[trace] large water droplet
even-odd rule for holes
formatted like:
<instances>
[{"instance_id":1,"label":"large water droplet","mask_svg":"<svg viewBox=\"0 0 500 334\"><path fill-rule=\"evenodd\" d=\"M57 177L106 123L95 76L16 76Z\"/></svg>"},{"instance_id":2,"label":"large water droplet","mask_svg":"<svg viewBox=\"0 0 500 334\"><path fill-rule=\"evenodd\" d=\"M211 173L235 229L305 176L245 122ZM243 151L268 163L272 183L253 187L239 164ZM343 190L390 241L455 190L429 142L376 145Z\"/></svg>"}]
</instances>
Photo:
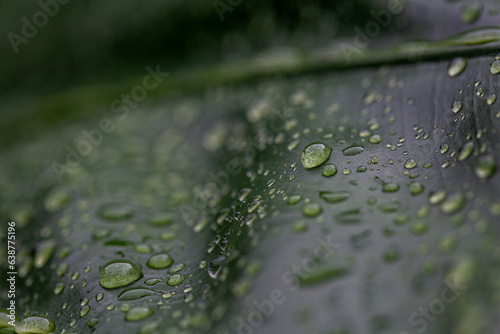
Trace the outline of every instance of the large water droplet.
<instances>
[{"instance_id":1,"label":"large water droplet","mask_svg":"<svg viewBox=\"0 0 500 334\"><path fill-rule=\"evenodd\" d=\"M325 162L329 157L332 151L330 147L322 143L314 143L307 146L303 151L301 156L302 164L306 169L310 169L318 166Z\"/></svg>"},{"instance_id":2,"label":"large water droplet","mask_svg":"<svg viewBox=\"0 0 500 334\"><path fill-rule=\"evenodd\" d=\"M114 260L104 265L100 271L99 276L99 282L102 287L107 289L111 289L121 287L130 284L144 276L139 266L132 262L127 260Z\"/></svg>"},{"instance_id":3,"label":"large water droplet","mask_svg":"<svg viewBox=\"0 0 500 334\"><path fill-rule=\"evenodd\" d=\"M157 269L163 269L169 267L174 262L170 255L166 253L159 253L154 255L153 255L148 259L147 264L150 268Z\"/></svg>"},{"instance_id":4,"label":"large water droplet","mask_svg":"<svg viewBox=\"0 0 500 334\"><path fill-rule=\"evenodd\" d=\"M48 318L41 316L30 316L23 319L15 325L15 332L21 334L21 333L38 334L45 334L52 333L54 329L54 324L52 320Z\"/></svg>"},{"instance_id":5,"label":"large water droplet","mask_svg":"<svg viewBox=\"0 0 500 334\"><path fill-rule=\"evenodd\" d=\"M467 63L466 59L462 57L457 57L452 60L449 65L447 71L448 76L453 77L455 77L462 73L466 67Z\"/></svg>"}]
</instances>

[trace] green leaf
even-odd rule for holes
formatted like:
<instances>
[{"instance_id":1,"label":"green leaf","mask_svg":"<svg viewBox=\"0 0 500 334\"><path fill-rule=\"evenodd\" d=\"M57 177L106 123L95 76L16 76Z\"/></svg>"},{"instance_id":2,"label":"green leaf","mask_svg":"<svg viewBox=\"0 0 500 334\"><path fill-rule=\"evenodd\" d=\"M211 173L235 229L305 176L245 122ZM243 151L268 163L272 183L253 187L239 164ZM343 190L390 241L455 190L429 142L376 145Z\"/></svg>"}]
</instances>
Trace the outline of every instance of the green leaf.
<instances>
[{"instance_id":1,"label":"green leaf","mask_svg":"<svg viewBox=\"0 0 500 334\"><path fill-rule=\"evenodd\" d=\"M133 107L122 104L119 114L110 106L113 101L141 86L148 71L112 84L80 86L38 98L27 104L14 103L1 128L7 135L0 151L0 210L7 221L15 221L16 262L14 270L2 259L2 281L17 271L15 299L2 294L2 306L16 300L16 333L304 333L492 333L497 326L499 256L498 233L500 180L498 175L500 113L495 100L500 86L496 69L499 35L492 22L498 19L498 4L408 2L403 13L393 17L395 26L391 26L349 58L339 44L323 48L317 39L310 50L288 40L289 47L196 67L197 61L189 59ZM13 333L6 306L0 314L0 333ZM451 9L453 22L443 27L437 23L443 9ZM367 4L352 10L363 12L367 22L378 22ZM312 36L312 23L298 28L279 28ZM338 33L336 42L354 43L356 36ZM242 5L233 9L255 14L260 7ZM1 247L0 257L7 260L7 247ZM354 20L340 25L348 32ZM251 40L253 35L245 30L241 38ZM376 1L378 14L387 5ZM5 241L9 231L5 226L0 234ZM430 25L420 13L429 13ZM329 8L325 13L343 12Z\"/></svg>"}]
</instances>

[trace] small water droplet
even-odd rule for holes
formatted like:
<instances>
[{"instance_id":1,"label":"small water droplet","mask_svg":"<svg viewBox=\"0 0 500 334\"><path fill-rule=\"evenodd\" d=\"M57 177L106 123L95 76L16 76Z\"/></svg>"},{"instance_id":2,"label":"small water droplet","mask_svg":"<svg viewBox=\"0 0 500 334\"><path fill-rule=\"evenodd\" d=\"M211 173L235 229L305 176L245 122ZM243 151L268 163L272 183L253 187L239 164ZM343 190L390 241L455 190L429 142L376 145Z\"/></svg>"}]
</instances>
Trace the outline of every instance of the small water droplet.
<instances>
[{"instance_id":1,"label":"small water droplet","mask_svg":"<svg viewBox=\"0 0 500 334\"><path fill-rule=\"evenodd\" d=\"M415 222L417 223L413 223L410 227L410 230L413 234L418 235L422 235L426 233L428 229L428 224L424 222Z\"/></svg>"},{"instance_id":2,"label":"small water droplet","mask_svg":"<svg viewBox=\"0 0 500 334\"><path fill-rule=\"evenodd\" d=\"M462 73L466 67L467 63L466 59L462 57L457 57L452 60L449 65L447 71L448 76L453 77L455 77Z\"/></svg>"},{"instance_id":3,"label":"small water droplet","mask_svg":"<svg viewBox=\"0 0 500 334\"><path fill-rule=\"evenodd\" d=\"M383 184L382 191L390 193L398 191L399 189L400 188L398 184L391 182L386 182L384 183Z\"/></svg>"},{"instance_id":4,"label":"small water droplet","mask_svg":"<svg viewBox=\"0 0 500 334\"><path fill-rule=\"evenodd\" d=\"M478 160L474 169L476 175L481 179L486 179L490 177L495 173L496 169L496 163L495 158L491 155L484 155L486 156L481 156Z\"/></svg>"},{"instance_id":5,"label":"small water droplet","mask_svg":"<svg viewBox=\"0 0 500 334\"><path fill-rule=\"evenodd\" d=\"M412 158L409 159L405 161L407 162L404 163L404 167L407 169L412 169L416 167L417 166L417 162Z\"/></svg>"},{"instance_id":6,"label":"small water droplet","mask_svg":"<svg viewBox=\"0 0 500 334\"><path fill-rule=\"evenodd\" d=\"M163 269L168 267L173 264L173 260L170 256L170 255L164 252L162 253L155 254L150 257L147 262L147 266L154 269Z\"/></svg>"},{"instance_id":7,"label":"small water droplet","mask_svg":"<svg viewBox=\"0 0 500 334\"><path fill-rule=\"evenodd\" d=\"M290 195L292 196L288 197L287 203L290 205L294 205L298 203L302 200L302 196L298 195Z\"/></svg>"},{"instance_id":8,"label":"small water droplet","mask_svg":"<svg viewBox=\"0 0 500 334\"><path fill-rule=\"evenodd\" d=\"M79 315L80 317L84 317L89 311L90 309L89 305L84 305L80 310Z\"/></svg>"},{"instance_id":9,"label":"small water droplet","mask_svg":"<svg viewBox=\"0 0 500 334\"><path fill-rule=\"evenodd\" d=\"M423 192L424 191L424 187L421 183L417 182L412 182L408 185L409 187L410 193L413 195L417 195Z\"/></svg>"},{"instance_id":10,"label":"small water droplet","mask_svg":"<svg viewBox=\"0 0 500 334\"><path fill-rule=\"evenodd\" d=\"M144 297L149 296L150 296L156 293L155 291L143 288L132 288L124 291L119 294L118 299L118 300L125 301L137 300Z\"/></svg>"},{"instance_id":11,"label":"small water droplet","mask_svg":"<svg viewBox=\"0 0 500 334\"><path fill-rule=\"evenodd\" d=\"M460 101L455 101L452 106L452 109L453 113L457 113L462 109L463 103Z\"/></svg>"},{"instance_id":12,"label":"small water droplet","mask_svg":"<svg viewBox=\"0 0 500 334\"><path fill-rule=\"evenodd\" d=\"M354 156L360 154L364 151L364 148L360 146L352 146L343 150L343 154L346 156Z\"/></svg>"},{"instance_id":13,"label":"small water droplet","mask_svg":"<svg viewBox=\"0 0 500 334\"><path fill-rule=\"evenodd\" d=\"M149 307L143 306L138 306L131 308L127 313L124 320L131 321L139 321L149 317L153 315L155 313Z\"/></svg>"},{"instance_id":14,"label":"small water droplet","mask_svg":"<svg viewBox=\"0 0 500 334\"><path fill-rule=\"evenodd\" d=\"M495 75L499 73L500 73L500 60L495 60L495 61L491 63L490 68L490 73Z\"/></svg>"},{"instance_id":15,"label":"small water droplet","mask_svg":"<svg viewBox=\"0 0 500 334\"><path fill-rule=\"evenodd\" d=\"M304 205L302 212L306 217L312 217L310 218L316 217L321 214L323 210L321 206L318 203L312 202Z\"/></svg>"},{"instance_id":16,"label":"small water droplet","mask_svg":"<svg viewBox=\"0 0 500 334\"><path fill-rule=\"evenodd\" d=\"M175 286L181 284L184 280L184 276L181 274L174 274L169 277L167 281L167 284L171 286Z\"/></svg>"},{"instance_id":17,"label":"small water droplet","mask_svg":"<svg viewBox=\"0 0 500 334\"><path fill-rule=\"evenodd\" d=\"M106 204L100 207L98 211L100 217L108 221L120 221L127 220L133 217L133 211L131 207L125 204L112 203Z\"/></svg>"},{"instance_id":18,"label":"small water droplet","mask_svg":"<svg viewBox=\"0 0 500 334\"><path fill-rule=\"evenodd\" d=\"M322 171L322 175L326 177L330 177L335 175L337 173L337 169L335 165L333 164L327 164L323 167Z\"/></svg>"},{"instance_id":19,"label":"small water droplet","mask_svg":"<svg viewBox=\"0 0 500 334\"><path fill-rule=\"evenodd\" d=\"M327 191L323 191L319 193L319 196L327 202L330 203L340 203L345 201L350 198L351 194L349 192L345 191L337 191L333 192Z\"/></svg>"},{"instance_id":20,"label":"small water droplet","mask_svg":"<svg viewBox=\"0 0 500 334\"><path fill-rule=\"evenodd\" d=\"M470 157L474 150L474 143L472 142L469 142L465 143L461 150L459 155L457 159L459 160L457 161L463 161Z\"/></svg>"},{"instance_id":21,"label":"small water droplet","mask_svg":"<svg viewBox=\"0 0 500 334\"><path fill-rule=\"evenodd\" d=\"M446 199L447 195L446 191L442 190L435 190L437 191L433 191L429 196L429 203L435 205L442 203L445 199Z\"/></svg>"},{"instance_id":22,"label":"small water droplet","mask_svg":"<svg viewBox=\"0 0 500 334\"><path fill-rule=\"evenodd\" d=\"M483 9L483 7L482 3L478 1L473 1L475 2L469 2L465 4L462 8L460 13L461 15L461 20L465 23L471 24L478 20L480 16Z\"/></svg>"},{"instance_id":23,"label":"small water droplet","mask_svg":"<svg viewBox=\"0 0 500 334\"><path fill-rule=\"evenodd\" d=\"M45 266L45 265L49 260L52 256L54 252L56 244L54 240L50 239L51 240L46 240L41 242L36 246L36 250L34 264L35 268L41 268Z\"/></svg>"},{"instance_id":24,"label":"small water droplet","mask_svg":"<svg viewBox=\"0 0 500 334\"><path fill-rule=\"evenodd\" d=\"M452 214L457 212L461 209L462 209L466 202L465 197L462 193L455 193L443 202L442 201L441 207L441 211L446 214Z\"/></svg>"},{"instance_id":25,"label":"small water droplet","mask_svg":"<svg viewBox=\"0 0 500 334\"><path fill-rule=\"evenodd\" d=\"M375 144L379 144L382 140L381 136L379 135L374 135L370 137L369 142Z\"/></svg>"}]
</instances>

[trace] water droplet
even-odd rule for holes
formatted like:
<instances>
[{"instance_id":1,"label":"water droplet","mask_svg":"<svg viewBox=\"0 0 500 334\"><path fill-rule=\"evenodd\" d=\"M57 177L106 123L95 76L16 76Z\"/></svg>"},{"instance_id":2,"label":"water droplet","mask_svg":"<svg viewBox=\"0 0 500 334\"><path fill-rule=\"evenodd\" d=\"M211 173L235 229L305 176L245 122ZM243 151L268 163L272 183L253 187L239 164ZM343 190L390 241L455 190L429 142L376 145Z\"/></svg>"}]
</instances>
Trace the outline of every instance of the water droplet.
<instances>
[{"instance_id":1,"label":"water droplet","mask_svg":"<svg viewBox=\"0 0 500 334\"><path fill-rule=\"evenodd\" d=\"M318 166L325 162L329 157L332 151L330 147L324 144L320 143L314 143L307 146L303 151L301 156L302 164L306 169L310 169Z\"/></svg>"},{"instance_id":2,"label":"water droplet","mask_svg":"<svg viewBox=\"0 0 500 334\"><path fill-rule=\"evenodd\" d=\"M487 98L486 100L488 105L492 105L496 100L497 96L494 94L490 94Z\"/></svg>"},{"instance_id":3,"label":"water droplet","mask_svg":"<svg viewBox=\"0 0 500 334\"><path fill-rule=\"evenodd\" d=\"M48 318L41 316L28 316L16 324L15 328L15 332L20 334L23 333L27 333L46 334L54 332L54 324L52 320Z\"/></svg>"},{"instance_id":4,"label":"water droplet","mask_svg":"<svg viewBox=\"0 0 500 334\"><path fill-rule=\"evenodd\" d=\"M433 191L429 196L429 203L435 205L442 203L446 198L447 194L446 191L442 190L435 190L437 191Z\"/></svg>"},{"instance_id":5,"label":"water droplet","mask_svg":"<svg viewBox=\"0 0 500 334\"><path fill-rule=\"evenodd\" d=\"M455 193L447 199L441 204L441 211L446 214L452 214L458 212L465 204L465 196L461 193Z\"/></svg>"},{"instance_id":6,"label":"water droplet","mask_svg":"<svg viewBox=\"0 0 500 334\"><path fill-rule=\"evenodd\" d=\"M318 203L312 202L304 205L302 212L306 217L315 217L321 214L322 212L322 208Z\"/></svg>"},{"instance_id":7,"label":"water droplet","mask_svg":"<svg viewBox=\"0 0 500 334\"><path fill-rule=\"evenodd\" d=\"M132 288L124 291L119 294L118 299L122 301L138 300L139 299L148 296L150 296L156 293L156 291L151 290L143 288Z\"/></svg>"},{"instance_id":8,"label":"water droplet","mask_svg":"<svg viewBox=\"0 0 500 334\"><path fill-rule=\"evenodd\" d=\"M127 260L116 260L108 262L104 265L100 271L99 276L99 282L102 287L107 289L111 289L125 286L132 283L137 280L143 277L142 271L139 266L134 263Z\"/></svg>"},{"instance_id":9,"label":"water droplet","mask_svg":"<svg viewBox=\"0 0 500 334\"><path fill-rule=\"evenodd\" d=\"M144 283L149 286L153 286L161 282L161 279L155 278L149 278L151 279L147 279Z\"/></svg>"},{"instance_id":10,"label":"water droplet","mask_svg":"<svg viewBox=\"0 0 500 334\"><path fill-rule=\"evenodd\" d=\"M169 270L169 273L174 273L178 272L183 269L185 268L185 264L183 263L179 263L172 265Z\"/></svg>"},{"instance_id":11,"label":"water droplet","mask_svg":"<svg viewBox=\"0 0 500 334\"><path fill-rule=\"evenodd\" d=\"M478 160L474 169L476 176L480 178L481 179L486 179L490 177L495 173L496 169L496 163L495 158L491 155L484 155L486 156L481 156Z\"/></svg>"},{"instance_id":12,"label":"water droplet","mask_svg":"<svg viewBox=\"0 0 500 334\"><path fill-rule=\"evenodd\" d=\"M145 306L138 306L131 308L127 313L124 320L131 321L139 321L147 318L153 315L155 313L151 309Z\"/></svg>"},{"instance_id":13,"label":"water droplet","mask_svg":"<svg viewBox=\"0 0 500 334\"><path fill-rule=\"evenodd\" d=\"M410 193L413 195L417 195L423 192L424 188L424 187L421 183L417 182L412 182L408 185L409 187Z\"/></svg>"},{"instance_id":14,"label":"water droplet","mask_svg":"<svg viewBox=\"0 0 500 334\"><path fill-rule=\"evenodd\" d=\"M366 172L367 168L364 166L360 166L357 168L357 172L360 173Z\"/></svg>"},{"instance_id":15,"label":"water droplet","mask_svg":"<svg viewBox=\"0 0 500 334\"><path fill-rule=\"evenodd\" d=\"M461 150L459 155L457 159L459 160L457 161L463 161L470 157L474 150L474 143L472 142L469 142L465 143Z\"/></svg>"},{"instance_id":16,"label":"water droplet","mask_svg":"<svg viewBox=\"0 0 500 334\"><path fill-rule=\"evenodd\" d=\"M374 135L370 137L369 142L375 144L379 144L382 140L380 135Z\"/></svg>"},{"instance_id":17,"label":"water droplet","mask_svg":"<svg viewBox=\"0 0 500 334\"><path fill-rule=\"evenodd\" d=\"M58 211L62 209L68 205L70 201L70 192L66 189L60 188L51 191L47 196L44 201L44 205L45 209L49 212L54 212Z\"/></svg>"},{"instance_id":18,"label":"water droplet","mask_svg":"<svg viewBox=\"0 0 500 334\"><path fill-rule=\"evenodd\" d=\"M343 150L343 154L346 156L354 156L360 154L364 151L364 148L360 146L352 146Z\"/></svg>"},{"instance_id":19,"label":"water droplet","mask_svg":"<svg viewBox=\"0 0 500 334\"><path fill-rule=\"evenodd\" d=\"M181 284L184 280L184 276L181 274L174 274L169 277L167 281L167 284L171 286L175 286Z\"/></svg>"},{"instance_id":20,"label":"water droplet","mask_svg":"<svg viewBox=\"0 0 500 334\"><path fill-rule=\"evenodd\" d=\"M449 65L447 71L448 76L453 77L455 77L462 73L466 67L467 63L466 59L462 57L457 57L452 60Z\"/></svg>"},{"instance_id":21,"label":"water droplet","mask_svg":"<svg viewBox=\"0 0 500 334\"><path fill-rule=\"evenodd\" d=\"M339 223L348 224L356 223L361 222L362 218L362 215L360 209L351 209L353 210L348 210L335 215L334 217Z\"/></svg>"},{"instance_id":22,"label":"water droplet","mask_svg":"<svg viewBox=\"0 0 500 334\"><path fill-rule=\"evenodd\" d=\"M302 200L302 196L298 195L292 195L288 198L287 203L290 205L294 205L298 203Z\"/></svg>"},{"instance_id":23,"label":"water droplet","mask_svg":"<svg viewBox=\"0 0 500 334\"><path fill-rule=\"evenodd\" d=\"M412 169L416 167L417 166L417 162L412 158L409 159L405 161L407 162L404 163L404 167L407 169Z\"/></svg>"},{"instance_id":24,"label":"water droplet","mask_svg":"<svg viewBox=\"0 0 500 334\"><path fill-rule=\"evenodd\" d=\"M428 229L428 224L424 222L415 222L417 223L413 223L410 227L410 230L413 234L418 235L422 235L426 233Z\"/></svg>"},{"instance_id":25,"label":"water droplet","mask_svg":"<svg viewBox=\"0 0 500 334\"><path fill-rule=\"evenodd\" d=\"M345 191L339 191L333 192L327 191L323 191L319 193L319 196L327 202L330 203L338 203L343 202L348 199L349 199L351 194L349 192Z\"/></svg>"},{"instance_id":26,"label":"water droplet","mask_svg":"<svg viewBox=\"0 0 500 334\"><path fill-rule=\"evenodd\" d=\"M154 255L153 255L149 258L147 262L147 266L154 269L163 269L169 267L174 262L170 255L166 253L159 253Z\"/></svg>"},{"instance_id":27,"label":"water droplet","mask_svg":"<svg viewBox=\"0 0 500 334\"><path fill-rule=\"evenodd\" d=\"M295 233L303 233L307 231L308 226L306 221L305 221L300 220L293 223L292 228Z\"/></svg>"},{"instance_id":28,"label":"water droplet","mask_svg":"<svg viewBox=\"0 0 500 334\"><path fill-rule=\"evenodd\" d=\"M461 15L461 20L465 23L469 23L467 24L473 23L478 20L480 16L483 9L483 6L481 2L477 1L473 2L470 2L465 4L462 8L460 13Z\"/></svg>"},{"instance_id":29,"label":"water droplet","mask_svg":"<svg viewBox=\"0 0 500 334\"><path fill-rule=\"evenodd\" d=\"M63 283L57 283L54 289L54 294L56 294L56 295L61 293L64 289L65 288L65 284Z\"/></svg>"},{"instance_id":30,"label":"water droplet","mask_svg":"<svg viewBox=\"0 0 500 334\"><path fill-rule=\"evenodd\" d=\"M495 75L499 73L500 73L500 60L495 60L490 66L490 73Z\"/></svg>"},{"instance_id":31,"label":"water droplet","mask_svg":"<svg viewBox=\"0 0 500 334\"><path fill-rule=\"evenodd\" d=\"M89 327L91 328L94 327L98 324L99 320L98 318L92 318L87 321L88 328Z\"/></svg>"},{"instance_id":32,"label":"water droplet","mask_svg":"<svg viewBox=\"0 0 500 334\"><path fill-rule=\"evenodd\" d=\"M390 193L398 191L399 189L400 188L398 184L391 182L386 182L384 183L383 184L382 191Z\"/></svg>"},{"instance_id":33,"label":"water droplet","mask_svg":"<svg viewBox=\"0 0 500 334\"><path fill-rule=\"evenodd\" d=\"M298 275L299 281L301 286L312 286L326 282L330 281L348 274L349 270L349 266L325 262L319 262L315 268L304 275Z\"/></svg>"},{"instance_id":34,"label":"water droplet","mask_svg":"<svg viewBox=\"0 0 500 334\"><path fill-rule=\"evenodd\" d=\"M322 171L322 175L326 177L330 177L335 175L337 173L337 169L335 165L333 164L327 164L323 167Z\"/></svg>"},{"instance_id":35,"label":"water droplet","mask_svg":"<svg viewBox=\"0 0 500 334\"><path fill-rule=\"evenodd\" d=\"M79 315L81 316L79 317L83 317L89 312L90 308L89 305L84 305L80 310Z\"/></svg>"},{"instance_id":36,"label":"water droplet","mask_svg":"<svg viewBox=\"0 0 500 334\"><path fill-rule=\"evenodd\" d=\"M164 212L160 212L158 213L154 213L149 222L151 225L160 227L161 226L165 226L169 225L173 222L173 218L172 214Z\"/></svg>"},{"instance_id":37,"label":"water droplet","mask_svg":"<svg viewBox=\"0 0 500 334\"><path fill-rule=\"evenodd\" d=\"M95 229L92 234L92 238L97 241L104 239L110 236L111 234L111 229L110 229L106 227L100 227L96 229Z\"/></svg>"},{"instance_id":38,"label":"water droplet","mask_svg":"<svg viewBox=\"0 0 500 334\"><path fill-rule=\"evenodd\" d=\"M455 101L452 106L452 109L453 113L457 113L462 109L463 103L460 101Z\"/></svg>"},{"instance_id":39,"label":"water droplet","mask_svg":"<svg viewBox=\"0 0 500 334\"><path fill-rule=\"evenodd\" d=\"M36 246L36 250L34 264L35 268L41 268L45 266L45 265L49 260L52 256L54 252L56 244L54 240L50 239L51 240L46 240L41 242Z\"/></svg>"},{"instance_id":40,"label":"water droplet","mask_svg":"<svg viewBox=\"0 0 500 334\"><path fill-rule=\"evenodd\" d=\"M100 207L98 211L99 215L104 219L110 221L119 221L131 219L133 215L133 211L131 207L127 205L123 204L113 203L109 203L111 204L106 204Z\"/></svg>"},{"instance_id":41,"label":"water droplet","mask_svg":"<svg viewBox=\"0 0 500 334\"><path fill-rule=\"evenodd\" d=\"M96 301L98 301L102 300L104 296L103 293L99 293L96 297Z\"/></svg>"}]
</instances>

